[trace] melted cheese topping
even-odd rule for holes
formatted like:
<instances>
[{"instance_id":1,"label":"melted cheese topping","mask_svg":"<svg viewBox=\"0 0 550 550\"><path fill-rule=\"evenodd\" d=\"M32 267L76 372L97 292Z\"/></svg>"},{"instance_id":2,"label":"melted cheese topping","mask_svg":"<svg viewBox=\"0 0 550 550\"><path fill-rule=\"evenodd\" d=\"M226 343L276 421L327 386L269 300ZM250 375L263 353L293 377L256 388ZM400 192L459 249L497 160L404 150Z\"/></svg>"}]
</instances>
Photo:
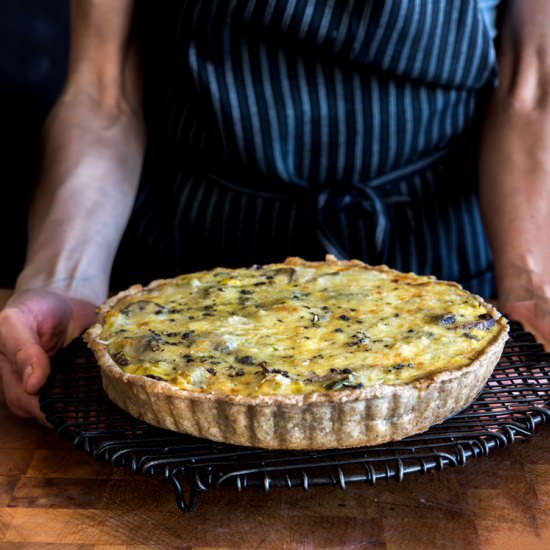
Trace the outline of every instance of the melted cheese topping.
<instances>
[{"instance_id":1,"label":"melted cheese topping","mask_svg":"<svg viewBox=\"0 0 550 550\"><path fill-rule=\"evenodd\" d=\"M405 384L444 370L460 368L471 363L502 330L486 306L465 290L431 278L357 266L320 263L301 266L281 264L237 270L216 270L181 276L122 299L106 314L101 338L114 361L126 372L165 381L181 389L251 395L297 394L357 389L376 384Z\"/></svg>"}]
</instances>

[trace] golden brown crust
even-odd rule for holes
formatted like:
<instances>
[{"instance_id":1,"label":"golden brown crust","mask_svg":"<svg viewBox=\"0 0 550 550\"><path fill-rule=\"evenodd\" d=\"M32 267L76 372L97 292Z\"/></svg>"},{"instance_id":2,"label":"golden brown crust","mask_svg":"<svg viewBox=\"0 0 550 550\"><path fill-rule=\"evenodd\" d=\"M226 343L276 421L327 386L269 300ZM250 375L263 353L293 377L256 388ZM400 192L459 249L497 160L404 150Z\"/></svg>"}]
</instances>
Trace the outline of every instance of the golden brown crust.
<instances>
[{"instance_id":1,"label":"golden brown crust","mask_svg":"<svg viewBox=\"0 0 550 550\"><path fill-rule=\"evenodd\" d=\"M100 337L106 314L123 299L141 294L142 285L136 285L111 298L99 308L98 322L87 331L85 338L100 364L105 392L115 403L134 416L156 426L228 443L280 449L317 449L371 445L399 439L424 431L464 408L481 390L501 355L508 333L507 322L495 309L476 296L477 300L485 306L500 328L496 336L480 353L472 363L462 368L440 372L402 385L380 384L359 389L292 395L264 395L252 396L198 392L176 388L168 383L126 373L113 361ZM329 255L325 262L331 265L360 267L398 273L386 266L371 267L357 260L339 261ZM315 267L324 262L310 262L297 258L287 258L285 265ZM151 283L147 288L165 284L163 279ZM456 283L446 282L449 286L460 287Z\"/></svg>"}]
</instances>

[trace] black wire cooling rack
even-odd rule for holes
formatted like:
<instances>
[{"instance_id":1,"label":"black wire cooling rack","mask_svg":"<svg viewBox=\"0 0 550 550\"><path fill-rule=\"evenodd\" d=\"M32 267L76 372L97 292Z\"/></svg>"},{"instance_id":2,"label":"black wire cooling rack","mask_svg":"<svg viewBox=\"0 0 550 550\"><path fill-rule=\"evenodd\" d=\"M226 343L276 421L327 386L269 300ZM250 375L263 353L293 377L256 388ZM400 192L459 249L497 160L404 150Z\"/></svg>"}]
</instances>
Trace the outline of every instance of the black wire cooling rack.
<instances>
[{"instance_id":1,"label":"black wire cooling rack","mask_svg":"<svg viewBox=\"0 0 550 550\"><path fill-rule=\"evenodd\" d=\"M52 374L41 394L41 406L47 418L62 436L95 458L131 468L134 472L149 475L161 475L173 484L179 509L192 510L198 505L197 496L200 492L226 485L234 485L240 492L251 486L261 486L267 491L272 487L307 488L318 485L332 485L345 489L348 484L358 482L374 484L377 480L393 478L400 481L408 474L464 464L473 458L486 455L491 451L532 435L537 425L550 420L550 355L517 322L511 322L511 335L499 364L481 394L467 409L424 433L400 441L379 446L340 450L312 451L273 451L222 444L155 428L130 416L108 400L102 389L99 369L92 355L80 339L54 357Z\"/></svg>"}]
</instances>

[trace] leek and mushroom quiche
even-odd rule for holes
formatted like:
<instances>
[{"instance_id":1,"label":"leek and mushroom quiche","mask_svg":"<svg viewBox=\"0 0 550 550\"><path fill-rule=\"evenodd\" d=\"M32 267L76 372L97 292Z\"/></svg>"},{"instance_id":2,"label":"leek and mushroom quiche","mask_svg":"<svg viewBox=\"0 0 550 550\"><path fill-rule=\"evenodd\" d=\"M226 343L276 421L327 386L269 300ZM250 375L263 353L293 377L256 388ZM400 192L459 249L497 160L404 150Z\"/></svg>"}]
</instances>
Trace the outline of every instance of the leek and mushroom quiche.
<instances>
[{"instance_id":1,"label":"leek and mushroom quiche","mask_svg":"<svg viewBox=\"0 0 550 550\"><path fill-rule=\"evenodd\" d=\"M85 335L101 366L104 388L113 401L133 415L154 425L220 441L270 448L313 449L377 444L423 431L465 407L482 388L500 357L507 335L507 322L493 307L456 284L352 261L338 261L330 256L323 262L309 262L291 257L283 263L239 269L218 269L157 281L144 288L138 285L110 299L99 311L99 321Z\"/></svg>"}]
</instances>

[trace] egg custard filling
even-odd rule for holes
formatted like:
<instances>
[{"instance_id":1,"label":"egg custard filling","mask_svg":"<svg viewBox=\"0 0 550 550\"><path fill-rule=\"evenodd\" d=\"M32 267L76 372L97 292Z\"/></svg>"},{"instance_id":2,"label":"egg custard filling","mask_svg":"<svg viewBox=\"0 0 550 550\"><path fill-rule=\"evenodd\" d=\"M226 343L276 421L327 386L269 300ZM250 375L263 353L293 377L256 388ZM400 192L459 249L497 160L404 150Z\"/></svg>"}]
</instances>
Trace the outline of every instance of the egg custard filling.
<instances>
[{"instance_id":1,"label":"egg custard filling","mask_svg":"<svg viewBox=\"0 0 550 550\"><path fill-rule=\"evenodd\" d=\"M126 373L165 382L178 389L248 396L290 395L357 390L380 384L401 385L471 364L503 330L493 308L457 285L437 280L431 277L400 273L386 268L365 268L364 264L291 262L240 269L222 269L183 275L154 285L123 297L106 313L98 336L115 364Z\"/></svg>"}]
</instances>

